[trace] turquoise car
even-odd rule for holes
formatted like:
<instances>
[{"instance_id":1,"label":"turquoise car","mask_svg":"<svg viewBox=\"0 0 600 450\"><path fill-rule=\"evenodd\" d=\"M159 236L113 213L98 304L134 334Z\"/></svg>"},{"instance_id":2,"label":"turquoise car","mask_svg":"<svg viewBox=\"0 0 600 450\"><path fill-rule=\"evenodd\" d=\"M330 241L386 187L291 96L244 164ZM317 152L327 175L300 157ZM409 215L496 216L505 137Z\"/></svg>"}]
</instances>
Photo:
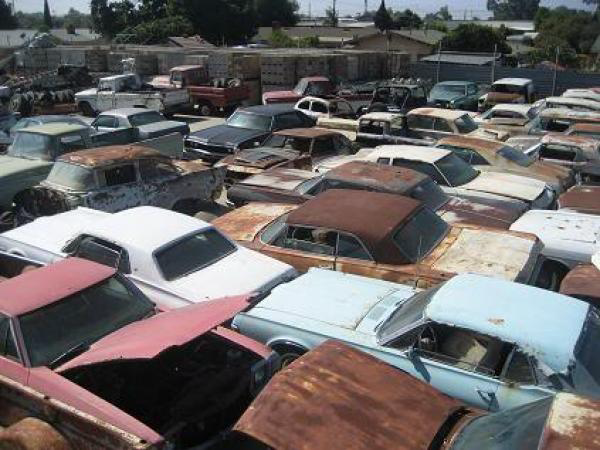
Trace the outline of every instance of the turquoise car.
<instances>
[{"instance_id":1,"label":"turquoise car","mask_svg":"<svg viewBox=\"0 0 600 450\"><path fill-rule=\"evenodd\" d=\"M269 346L280 354L285 364L328 339L336 339L359 348L428 383L445 393L476 407L492 411L504 410L563 391L596 397L600 396L600 364L595 350L600 333L600 318L596 309L588 304L567 296L507 281L473 275L459 275L443 284L424 291L418 291L408 286L320 269L311 269L307 274L277 287L253 308L236 316L232 324L234 329Z\"/></svg>"}]
</instances>

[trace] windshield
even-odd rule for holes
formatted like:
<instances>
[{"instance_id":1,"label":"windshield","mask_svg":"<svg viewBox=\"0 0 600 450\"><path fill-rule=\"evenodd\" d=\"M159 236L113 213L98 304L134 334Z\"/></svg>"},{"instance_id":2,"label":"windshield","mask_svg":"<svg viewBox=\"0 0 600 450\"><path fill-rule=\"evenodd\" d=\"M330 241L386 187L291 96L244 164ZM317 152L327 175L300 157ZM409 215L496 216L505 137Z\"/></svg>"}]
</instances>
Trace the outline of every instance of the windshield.
<instances>
[{"instance_id":1,"label":"windshield","mask_svg":"<svg viewBox=\"0 0 600 450\"><path fill-rule=\"evenodd\" d=\"M600 317L598 312L594 307L590 307L586 321L579 339L576 346L575 352L576 364L573 373L573 384L576 392L581 395L589 395L596 396L600 389L600 361L595 350L600 337Z\"/></svg>"},{"instance_id":2,"label":"windshield","mask_svg":"<svg viewBox=\"0 0 600 450\"><path fill-rule=\"evenodd\" d=\"M470 165L456 155L452 153L435 162L437 168L444 176L448 181L451 187L461 186L471 181L478 176L479 172Z\"/></svg>"},{"instance_id":3,"label":"windshield","mask_svg":"<svg viewBox=\"0 0 600 450\"><path fill-rule=\"evenodd\" d=\"M270 131L271 127L272 119L270 116L264 116L250 113L242 111L236 111L227 121L227 125L234 127L258 130L263 131Z\"/></svg>"},{"instance_id":4,"label":"windshield","mask_svg":"<svg viewBox=\"0 0 600 450\"><path fill-rule=\"evenodd\" d=\"M423 208L413 216L394 234L393 239L409 262L416 263L431 252L444 237L448 229L447 223L428 208Z\"/></svg>"},{"instance_id":5,"label":"windshield","mask_svg":"<svg viewBox=\"0 0 600 450\"><path fill-rule=\"evenodd\" d=\"M32 367L48 366L62 356L74 349L81 348L80 353L99 339L133 322L140 320L154 312L154 305L136 289L117 275L100 283L18 318L24 341Z\"/></svg>"},{"instance_id":6,"label":"windshield","mask_svg":"<svg viewBox=\"0 0 600 450\"><path fill-rule=\"evenodd\" d=\"M60 161L56 161L45 182L64 187L73 190L83 191L95 188L94 174L92 170L81 166Z\"/></svg>"},{"instance_id":7,"label":"windshield","mask_svg":"<svg viewBox=\"0 0 600 450\"><path fill-rule=\"evenodd\" d=\"M10 156L22 158L33 159L48 161L52 161L51 146L52 143L50 137L40 134L24 132L17 133L11 146L10 145L6 153Z\"/></svg>"},{"instance_id":8,"label":"windshield","mask_svg":"<svg viewBox=\"0 0 600 450\"><path fill-rule=\"evenodd\" d=\"M434 295L442 285L417 293L399 305L399 306L382 324L377 333L378 342L385 343L394 338L402 331L421 321L424 317L424 313L425 309Z\"/></svg>"},{"instance_id":9,"label":"windshield","mask_svg":"<svg viewBox=\"0 0 600 450\"><path fill-rule=\"evenodd\" d=\"M443 190L432 180L428 180L416 186L411 195L412 198L419 200L432 210L436 211L443 205L448 202L449 198Z\"/></svg>"},{"instance_id":10,"label":"windshield","mask_svg":"<svg viewBox=\"0 0 600 450\"><path fill-rule=\"evenodd\" d=\"M498 155L507 159L523 167L527 167L533 164L534 160L529 156L524 153L523 152L511 147L505 146L500 149L497 153Z\"/></svg>"},{"instance_id":11,"label":"windshield","mask_svg":"<svg viewBox=\"0 0 600 450\"><path fill-rule=\"evenodd\" d=\"M143 113L135 114L129 117L129 122L133 127L137 127L157 122L163 121L166 119L159 112L155 111L148 111Z\"/></svg>"},{"instance_id":12,"label":"windshield","mask_svg":"<svg viewBox=\"0 0 600 450\"><path fill-rule=\"evenodd\" d=\"M519 94L524 93L526 88L524 86L520 86L507 84L494 84L491 88L492 93L493 92L504 93L508 93Z\"/></svg>"},{"instance_id":13,"label":"windshield","mask_svg":"<svg viewBox=\"0 0 600 450\"><path fill-rule=\"evenodd\" d=\"M431 97L434 98L437 96L446 94L447 93L452 93L460 95L466 95L466 86L460 85L436 85L432 90L430 94Z\"/></svg>"},{"instance_id":14,"label":"windshield","mask_svg":"<svg viewBox=\"0 0 600 450\"><path fill-rule=\"evenodd\" d=\"M477 123L472 119L470 115L465 114L454 121L458 131L461 134L467 134L472 132L478 129Z\"/></svg>"},{"instance_id":15,"label":"windshield","mask_svg":"<svg viewBox=\"0 0 600 450\"><path fill-rule=\"evenodd\" d=\"M538 449L541 438L553 401L553 396L549 396L540 400L499 412L482 416L474 420L461 430L459 434L452 443L451 450L464 450L476 448L482 448L482 443L485 449L490 450L523 449Z\"/></svg>"},{"instance_id":16,"label":"windshield","mask_svg":"<svg viewBox=\"0 0 600 450\"><path fill-rule=\"evenodd\" d=\"M156 252L155 256L159 267L165 279L169 281L188 275L212 264L225 257L235 251L236 247L215 229L209 229L191 235L171 244L165 248Z\"/></svg>"}]
</instances>

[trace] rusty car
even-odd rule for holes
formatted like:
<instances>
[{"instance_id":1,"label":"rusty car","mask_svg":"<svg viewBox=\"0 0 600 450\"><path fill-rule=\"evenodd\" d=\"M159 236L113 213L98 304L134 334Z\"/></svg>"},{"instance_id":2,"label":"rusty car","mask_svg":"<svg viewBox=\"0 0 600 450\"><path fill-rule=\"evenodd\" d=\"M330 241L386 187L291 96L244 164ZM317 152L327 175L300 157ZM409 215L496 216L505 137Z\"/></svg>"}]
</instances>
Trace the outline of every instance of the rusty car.
<instances>
[{"instance_id":1,"label":"rusty car","mask_svg":"<svg viewBox=\"0 0 600 450\"><path fill-rule=\"evenodd\" d=\"M235 421L279 366L279 356L257 342L219 326L238 312L248 307L248 296L238 296L202 303L171 311L162 311L129 281L112 268L78 258L70 258L44 267L30 270L0 283L0 322L5 334L5 345L0 355L0 374L133 435L158 448L187 448L223 431Z\"/></svg>"},{"instance_id":2,"label":"rusty car","mask_svg":"<svg viewBox=\"0 0 600 450\"><path fill-rule=\"evenodd\" d=\"M318 346L276 374L251 404L218 448L223 449L253 448L257 450L312 449L334 449L410 450L421 449L472 450L483 447L525 449L532 445L539 450L596 448L600 446L600 438L593 431L600 423L600 402L571 394L561 393L493 414L466 404L444 394L427 384L393 368L369 354L340 342L330 340ZM364 399L368 399L369 408L366 416ZM394 414L389 413L390 407L394 409Z\"/></svg>"},{"instance_id":3,"label":"rusty car","mask_svg":"<svg viewBox=\"0 0 600 450\"><path fill-rule=\"evenodd\" d=\"M570 169L561 167L533 158L521 151L503 142L486 139L461 136L452 136L438 141L435 147L449 150L479 170L490 172L510 173L540 180L551 186L556 193L561 193L574 184L575 179Z\"/></svg>"},{"instance_id":4,"label":"rusty car","mask_svg":"<svg viewBox=\"0 0 600 450\"><path fill-rule=\"evenodd\" d=\"M560 210L571 211L586 214L600 215L600 186L579 185L572 187L558 198L557 207Z\"/></svg>"},{"instance_id":5,"label":"rusty car","mask_svg":"<svg viewBox=\"0 0 600 450\"><path fill-rule=\"evenodd\" d=\"M125 146L111 146L72 152L58 158L46 179L36 186L23 191L15 197L16 224L20 224L41 216L50 215L83 206L108 212L114 212L140 205L161 207L188 214L196 214L204 205L212 203L222 193L225 174L224 168L209 167L200 161L188 161L173 159L153 149L139 145Z\"/></svg>"},{"instance_id":6,"label":"rusty car","mask_svg":"<svg viewBox=\"0 0 600 450\"><path fill-rule=\"evenodd\" d=\"M600 123L575 123L568 128L564 133L571 136L578 136L590 138L597 140L600 140Z\"/></svg>"},{"instance_id":7,"label":"rusty car","mask_svg":"<svg viewBox=\"0 0 600 450\"><path fill-rule=\"evenodd\" d=\"M545 108L539 114L539 121L538 126L539 128L536 134L544 134L547 132L564 132L571 126L578 123L587 123L596 124L600 123L600 114L597 112L577 111L566 108Z\"/></svg>"},{"instance_id":8,"label":"rusty car","mask_svg":"<svg viewBox=\"0 0 600 450\"><path fill-rule=\"evenodd\" d=\"M320 267L392 281L426 287L437 284L463 272L479 273L555 289L559 287L549 284L557 281L552 261L538 256L542 246L534 235L463 224L449 225L421 202L407 197L385 193L331 189L300 205L252 203L228 213L214 220L212 224L241 244L292 265L301 273L312 267Z\"/></svg>"},{"instance_id":9,"label":"rusty car","mask_svg":"<svg viewBox=\"0 0 600 450\"><path fill-rule=\"evenodd\" d=\"M360 159L386 165L394 165L412 169L429 175L446 193L462 197L503 199L519 204L526 204L527 208L540 209L552 208L555 202L556 194L546 183L529 177L507 173L479 171L449 150L440 148L402 145L379 146Z\"/></svg>"},{"instance_id":10,"label":"rusty car","mask_svg":"<svg viewBox=\"0 0 600 450\"><path fill-rule=\"evenodd\" d=\"M600 380L594 350L600 327L599 313L592 305L568 296L500 279L471 274L459 275L438 286L422 291L401 285L313 268L309 273L278 287L252 307L236 315L232 323L234 329L277 350L284 366L329 339L334 339L356 347L470 405L492 411L503 411L564 391L597 398L600 392ZM531 326L535 322L544 326Z\"/></svg>"},{"instance_id":11,"label":"rusty car","mask_svg":"<svg viewBox=\"0 0 600 450\"><path fill-rule=\"evenodd\" d=\"M597 308L600 308L600 271L598 268L598 258L592 258L592 264L582 264L575 267L564 277L561 283L559 292L592 304Z\"/></svg>"},{"instance_id":12,"label":"rusty car","mask_svg":"<svg viewBox=\"0 0 600 450\"><path fill-rule=\"evenodd\" d=\"M544 107L553 109L564 108L584 112L593 112L597 113L600 112L600 102L582 98L559 96L561 97L546 97L543 101Z\"/></svg>"},{"instance_id":13,"label":"rusty car","mask_svg":"<svg viewBox=\"0 0 600 450\"><path fill-rule=\"evenodd\" d=\"M347 100L340 98L326 98L312 97L308 96L299 100L293 108L315 119L324 118L331 118L354 119L357 117L353 107Z\"/></svg>"},{"instance_id":14,"label":"rusty car","mask_svg":"<svg viewBox=\"0 0 600 450\"><path fill-rule=\"evenodd\" d=\"M465 223L506 229L524 212L525 207L501 200L460 198L446 194L428 175L410 169L361 161L357 161L344 164L322 174L306 171L286 168L272 169L246 179L230 187L227 192L228 200L238 207L251 202L302 203L329 189L350 189L392 193L413 198L422 202L449 223Z\"/></svg>"},{"instance_id":15,"label":"rusty car","mask_svg":"<svg viewBox=\"0 0 600 450\"><path fill-rule=\"evenodd\" d=\"M161 306L174 308L221 297L268 291L274 286L295 277L297 273L291 266L238 245L209 224L201 220L161 208L143 206L112 213L80 207L74 210L36 219L29 223L0 234L0 250L18 254L39 262L48 263L72 256L84 258L116 268Z\"/></svg>"},{"instance_id":16,"label":"rusty car","mask_svg":"<svg viewBox=\"0 0 600 450\"><path fill-rule=\"evenodd\" d=\"M489 110L474 118L474 120L484 128L495 129L507 132L512 136L526 134L535 133L538 127L538 114L540 111L540 107L534 104L512 104L499 104L495 105Z\"/></svg>"},{"instance_id":17,"label":"rusty car","mask_svg":"<svg viewBox=\"0 0 600 450\"><path fill-rule=\"evenodd\" d=\"M531 79L523 78L503 78L493 82L490 88L489 92L480 97L478 101L478 107L479 111L485 111L497 104L504 104L508 103L525 104L534 103L536 99L536 89L534 83Z\"/></svg>"},{"instance_id":18,"label":"rusty car","mask_svg":"<svg viewBox=\"0 0 600 450\"><path fill-rule=\"evenodd\" d=\"M215 164L216 167L226 167L226 177L229 183L241 180L251 175L257 174L269 168L286 167L311 170L322 160L331 157L341 155L353 155L359 147L342 134L334 130L318 128L299 128L297 129L289 129L275 132L258 148L243 150L224 158Z\"/></svg>"}]
</instances>

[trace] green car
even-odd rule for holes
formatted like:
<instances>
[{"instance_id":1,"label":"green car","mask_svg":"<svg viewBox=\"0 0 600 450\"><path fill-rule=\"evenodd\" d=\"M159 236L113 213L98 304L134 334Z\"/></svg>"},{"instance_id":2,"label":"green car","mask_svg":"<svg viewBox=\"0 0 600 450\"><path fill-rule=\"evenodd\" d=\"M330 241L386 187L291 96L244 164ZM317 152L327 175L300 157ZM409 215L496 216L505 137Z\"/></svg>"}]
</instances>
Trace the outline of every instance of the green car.
<instances>
[{"instance_id":1,"label":"green car","mask_svg":"<svg viewBox=\"0 0 600 450\"><path fill-rule=\"evenodd\" d=\"M428 99L428 105L440 108L444 108L461 110L478 111L478 99L483 94L480 87L477 83L468 81L444 81L436 84L430 92Z\"/></svg>"}]
</instances>

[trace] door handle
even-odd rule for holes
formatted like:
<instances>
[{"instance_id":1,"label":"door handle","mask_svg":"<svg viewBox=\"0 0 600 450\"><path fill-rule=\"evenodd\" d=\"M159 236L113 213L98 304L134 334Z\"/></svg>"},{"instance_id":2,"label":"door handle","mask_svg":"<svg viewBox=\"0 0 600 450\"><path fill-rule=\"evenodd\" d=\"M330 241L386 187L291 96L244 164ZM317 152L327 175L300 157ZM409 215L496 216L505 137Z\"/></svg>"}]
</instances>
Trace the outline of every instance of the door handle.
<instances>
[{"instance_id":1,"label":"door handle","mask_svg":"<svg viewBox=\"0 0 600 450\"><path fill-rule=\"evenodd\" d=\"M494 400L495 396L494 392L484 390L479 388L474 388L477 393L485 402L490 403Z\"/></svg>"}]
</instances>

